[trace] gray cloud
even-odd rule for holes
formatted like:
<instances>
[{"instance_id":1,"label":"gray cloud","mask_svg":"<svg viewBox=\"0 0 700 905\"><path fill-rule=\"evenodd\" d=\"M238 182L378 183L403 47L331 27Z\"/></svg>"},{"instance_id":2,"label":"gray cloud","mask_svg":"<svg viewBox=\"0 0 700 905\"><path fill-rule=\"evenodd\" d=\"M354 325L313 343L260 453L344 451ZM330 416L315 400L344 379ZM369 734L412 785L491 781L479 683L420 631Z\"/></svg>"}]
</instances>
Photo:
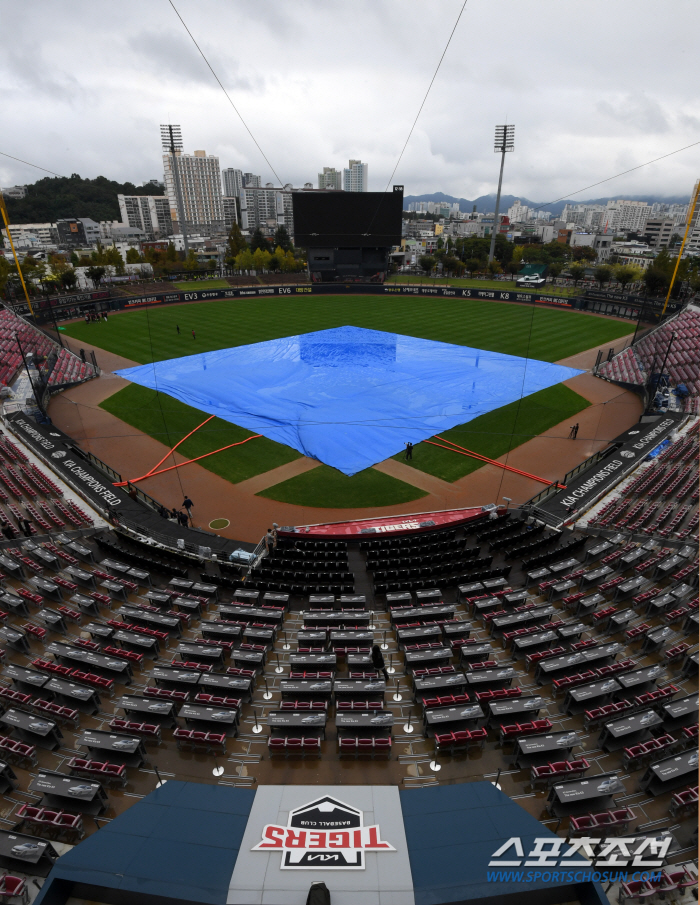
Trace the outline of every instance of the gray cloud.
<instances>
[{"instance_id":1,"label":"gray cloud","mask_svg":"<svg viewBox=\"0 0 700 905\"><path fill-rule=\"evenodd\" d=\"M499 166L491 146L495 123L516 122L516 150L507 161L504 190L534 199L552 199L700 139L700 101L696 89L696 46L700 6L685 3L683 31L650 0L590 0L574 6L554 0L538 0L537 7L470 0L394 180L413 194L441 190L464 198L494 191ZM238 166L274 178L166 1L123 0L116 8L86 0L33 0L32 4L0 2L0 27L8 39L0 63L0 82L3 86L3 138L0 149L59 172L142 181L162 173L158 126L172 120L182 125L186 150L203 149L220 156L222 166ZM323 165L343 166L351 156L368 161L371 189L385 187L461 5L461 0L443 0L429 5L412 0L354 0L349 5L310 0L243 5L218 0L176 0L176 5L283 181L298 184L314 179ZM697 176L697 153L689 151L605 185L605 194L688 194ZM43 174L0 157L0 184L31 181Z\"/></svg>"}]
</instances>

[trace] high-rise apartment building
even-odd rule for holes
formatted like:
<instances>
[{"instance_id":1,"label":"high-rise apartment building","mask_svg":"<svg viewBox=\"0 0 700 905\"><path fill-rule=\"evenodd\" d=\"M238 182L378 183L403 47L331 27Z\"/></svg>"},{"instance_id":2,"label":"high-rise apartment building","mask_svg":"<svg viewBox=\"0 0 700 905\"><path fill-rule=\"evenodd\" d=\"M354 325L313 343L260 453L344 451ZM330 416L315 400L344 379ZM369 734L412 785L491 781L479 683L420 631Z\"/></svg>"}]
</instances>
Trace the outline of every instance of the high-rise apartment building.
<instances>
[{"instance_id":1,"label":"high-rise apartment building","mask_svg":"<svg viewBox=\"0 0 700 905\"><path fill-rule=\"evenodd\" d=\"M342 173L334 168L330 167L324 167L322 172L318 174L318 189L323 190L327 189L332 190L342 190L342 186L341 182L342 178Z\"/></svg>"},{"instance_id":2,"label":"high-rise apartment building","mask_svg":"<svg viewBox=\"0 0 700 905\"><path fill-rule=\"evenodd\" d=\"M258 188L262 185L260 176L250 173L243 173L243 187L247 187Z\"/></svg>"},{"instance_id":3,"label":"high-rise apartment building","mask_svg":"<svg viewBox=\"0 0 700 905\"><path fill-rule=\"evenodd\" d=\"M182 193L183 211L188 233L195 231L223 231L224 225L219 158L214 156L207 156L206 151L196 151L191 155L176 151ZM177 202L172 163L172 154L166 151L163 156L166 192L169 201L174 232L181 232L177 214Z\"/></svg>"},{"instance_id":4,"label":"high-rise apartment building","mask_svg":"<svg viewBox=\"0 0 700 905\"><path fill-rule=\"evenodd\" d=\"M289 235L293 236L294 229L292 205L292 185L280 189L269 184L264 187L246 186L240 191L241 228L251 232L258 228L273 230L281 225L285 226Z\"/></svg>"},{"instance_id":5,"label":"high-rise apartment building","mask_svg":"<svg viewBox=\"0 0 700 905\"><path fill-rule=\"evenodd\" d=\"M528 218L529 207L521 203L520 199L517 199L507 212L510 222L521 222L527 220Z\"/></svg>"},{"instance_id":6,"label":"high-rise apartment building","mask_svg":"<svg viewBox=\"0 0 700 905\"><path fill-rule=\"evenodd\" d=\"M173 234L173 223L171 213L171 202L167 196L127 196L119 193L117 197L119 203L121 222L133 228L142 229L149 239L161 238Z\"/></svg>"},{"instance_id":7,"label":"high-rise apartment building","mask_svg":"<svg viewBox=\"0 0 700 905\"><path fill-rule=\"evenodd\" d=\"M222 178L223 196L231 198L239 196L240 192L244 185L244 178L241 170L232 168L228 168L221 171Z\"/></svg>"},{"instance_id":8,"label":"high-rise apartment building","mask_svg":"<svg viewBox=\"0 0 700 905\"><path fill-rule=\"evenodd\" d=\"M364 192L368 192L368 164L363 163L359 160L349 160L349 166L343 170L343 187L345 191Z\"/></svg>"},{"instance_id":9,"label":"high-rise apartment building","mask_svg":"<svg viewBox=\"0 0 700 905\"><path fill-rule=\"evenodd\" d=\"M602 219L607 225L609 230L616 232L643 232L646 222L651 216L651 206L645 202L625 200L608 201Z\"/></svg>"},{"instance_id":10,"label":"high-rise apartment building","mask_svg":"<svg viewBox=\"0 0 700 905\"><path fill-rule=\"evenodd\" d=\"M240 201L239 197L230 197L224 196L222 200L224 219L224 228L227 234L230 232L232 226L239 223L239 219L238 208Z\"/></svg>"},{"instance_id":11,"label":"high-rise apartment building","mask_svg":"<svg viewBox=\"0 0 700 905\"><path fill-rule=\"evenodd\" d=\"M692 202L698 189L699 180L695 183L692 194L685 225L689 224L688 234L684 251L684 257L691 255L700 255L700 198L692 211ZM679 233L684 233L685 229L679 229Z\"/></svg>"}]
</instances>

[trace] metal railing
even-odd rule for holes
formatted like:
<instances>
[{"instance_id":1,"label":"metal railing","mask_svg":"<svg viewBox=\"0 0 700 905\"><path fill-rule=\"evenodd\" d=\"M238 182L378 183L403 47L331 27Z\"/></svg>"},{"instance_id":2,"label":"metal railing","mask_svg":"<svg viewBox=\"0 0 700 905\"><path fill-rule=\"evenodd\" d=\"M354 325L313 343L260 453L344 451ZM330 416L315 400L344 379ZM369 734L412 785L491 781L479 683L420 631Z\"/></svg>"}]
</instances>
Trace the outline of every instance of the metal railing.
<instances>
[{"instance_id":1,"label":"metal railing","mask_svg":"<svg viewBox=\"0 0 700 905\"><path fill-rule=\"evenodd\" d=\"M117 482L121 482L125 479L121 475L91 452L87 452L80 450L83 456L107 475L112 478ZM160 512L162 505L160 502L131 483L127 483L127 491L132 498L135 492L135 497L143 502L155 511Z\"/></svg>"},{"instance_id":2,"label":"metal railing","mask_svg":"<svg viewBox=\"0 0 700 905\"><path fill-rule=\"evenodd\" d=\"M558 483L565 485L574 477L589 467L595 464L611 452L612 448L609 446L595 453L580 463L576 467L565 474L561 482L553 482L548 486L523 504L521 508L530 507L535 507L537 504L559 492Z\"/></svg>"}]
</instances>

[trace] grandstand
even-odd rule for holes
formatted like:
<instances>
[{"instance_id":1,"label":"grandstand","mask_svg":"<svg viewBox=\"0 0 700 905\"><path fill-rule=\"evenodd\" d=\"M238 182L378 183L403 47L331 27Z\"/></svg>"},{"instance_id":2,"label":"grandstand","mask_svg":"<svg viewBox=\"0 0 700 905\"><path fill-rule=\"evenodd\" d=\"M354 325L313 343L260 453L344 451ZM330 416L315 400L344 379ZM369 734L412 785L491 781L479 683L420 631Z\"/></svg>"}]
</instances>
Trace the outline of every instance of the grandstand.
<instances>
[{"instance_id":1,"label":"grandstand","mask_svg":"<svg viewBox=\"0 0 700 905\"><path fill-rule=\"evenodd\" d=\"M54 389L78 383L96 376L97 370L95 366L83 360L66 348L59 347L55 340L12 312L4 306L0 311L0 386L8 386L14 381L24 364L22 353L31 358L34 365L46 379L47 385Z\"/></svg>"},{"instance_id":2,"label":"grandstand","mask_svg":"<svg viewBox=\"0 0 700 905\"><path fill-rule=\"evenodd\" d=\"M698 414L700 387L700 365L698 359L698 343L700 336L700 309L695 305L689 305L680 313L646 335L632 346L624 350L599 367L598 376L626 385L646 387L653 382L655 389L657 380L667 374L669 387L673 390L680 389L676 401L672 395L659 399L659 404Z\"/></svg>"},{"instance_id":3,"label":"grandstand","mask_svg":"<svg viewBox=\"0 0 700 905\"><path fill-rule=\"evenodd\" d=\"M136 501L125 518L88 498L78 501L44 446L48 430L21 433L12 417L0 445L0 514L6 539L0 552L3 668L0 690L5 808L0 840L9 836L41 847L35 864L5 854L5 889L26 902L33 880L51 872L45 898L73 888L99 901L117 901L108 875L87 881L92 865L105 862L127 815L171 787L180 802L192 783L216 783L219 791L255 797L230 799L258 835L277 813L259 823L257 801L291 786L301 805L330 790L350 805L364 789L389 788L397 797L392 819L379 809L382 833L399 852L405 839L415 886L423 869L406 808L426 808L441 789L467 813L477 789L499 784L498 803L514 808L509 820L542 820L539 832L564 838L658 837L663 853L659 883L680 901L695 888L698 716L697 422L681 424L652 459L643 462L604 500L579 516L573 529L554 529L525 510L481 505L456 512L280 529L276 547L243 565L149 530L146 515L139 526ZM124 888L136 890L150 870L172 869L172 854L161 829L148 831L154 866L124 866ZM605 901L600 885L594 893L549 882L547 901ZM250 847L230 855L228 875L260 865ZM623 880L607 892L631 903L637 886ZM335 876L305 871L303 885L321 877L335 891ZM371 658L375 644L382 650L387 676ZM467 887L486 862L455 880ZM376 890L396 888L388 874L375 882ZM506 886L491 892L492 901L509 901ZM189 901L210 901L199 891Z\"/></svg>"}]
</instances>

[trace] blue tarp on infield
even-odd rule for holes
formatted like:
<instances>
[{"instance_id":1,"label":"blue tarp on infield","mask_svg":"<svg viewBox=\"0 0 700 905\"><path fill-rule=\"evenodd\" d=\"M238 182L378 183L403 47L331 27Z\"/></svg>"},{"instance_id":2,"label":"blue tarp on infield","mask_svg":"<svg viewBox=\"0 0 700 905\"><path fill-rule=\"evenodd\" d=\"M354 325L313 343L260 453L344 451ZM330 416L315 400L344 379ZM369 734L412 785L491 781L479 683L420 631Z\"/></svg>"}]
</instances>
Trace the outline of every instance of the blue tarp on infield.
<instances>
[{"instance_id":1,"label":"blue tarp on infield","mask_svg":"<svg viewBox=\"0 0 700 905\"><path fill-rule=\"evenodd\" d=\"M547 362L391 333L347 326L189 356L116 371L118 375L141 385L164 392L189 405L284 444L351 475L401 451L407 441L415 443L583 372Z\"/></svg>"}]
</instances>

